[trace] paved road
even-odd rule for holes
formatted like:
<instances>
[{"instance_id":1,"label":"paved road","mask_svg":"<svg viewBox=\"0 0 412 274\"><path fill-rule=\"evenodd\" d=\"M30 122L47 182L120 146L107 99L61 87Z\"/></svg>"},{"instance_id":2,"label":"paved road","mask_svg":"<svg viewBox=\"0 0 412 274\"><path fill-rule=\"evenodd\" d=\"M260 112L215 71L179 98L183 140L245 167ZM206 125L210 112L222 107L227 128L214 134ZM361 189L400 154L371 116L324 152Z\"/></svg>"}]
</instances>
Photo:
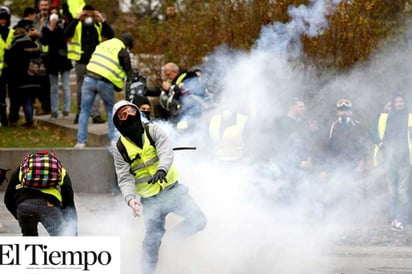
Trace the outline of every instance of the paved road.
<instances>
[{"instance_id":1,"label":"paved road","mask_svg":"<svg viewBox=\"0 0 412 274\"><path fill-rule=\"evenodd\" d=\"M403 233L391 232L385 224L374 225L332 224L289 224L267 220L260 223L248 222L247 214L238 218L233 218L232 209L227 210L232 216L225 216L211 207L204 206L204 210L210 219L207 229L186 242L176 243L166 234L161 251L158 273L195 274L263 274L288 273L339 274L393 273L412 273L412 232L409 228ZM122 274L139 274L139 264L140 248L144 232L141 218L134 219L119 195L76 193L76 199L79 215L79 235L84 236L90 235L107 236L120 235L122 250ZM1 203L0 208L0 236L19 236L19 230L16 222ZM171 229L180 219L176 216L169 216L166 229ZM41 235L46 235L43 229Z\"/></svg>"}]
</instances>

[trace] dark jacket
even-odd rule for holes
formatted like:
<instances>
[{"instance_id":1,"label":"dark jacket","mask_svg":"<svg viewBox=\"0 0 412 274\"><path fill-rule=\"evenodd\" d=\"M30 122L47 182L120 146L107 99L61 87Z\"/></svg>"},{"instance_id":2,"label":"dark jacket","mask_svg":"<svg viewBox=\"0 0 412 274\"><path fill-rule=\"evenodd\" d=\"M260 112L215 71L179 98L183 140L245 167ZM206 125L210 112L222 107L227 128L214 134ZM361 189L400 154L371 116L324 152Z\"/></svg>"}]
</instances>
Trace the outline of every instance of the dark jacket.
<instances>
[{"instance_id":1,"label":"dark jacket","mask_svg":"<svg viewBox=\"0 0 412 274\"><path fill-rule=\"evenodd\" d=\"M5 52L5 61L8 66L8 71L10 76L8 80L9 85L12 89L21 88L31 88L40 87L39 81L38 77L29 75L28 70L29 63L31 58L40 58L40 51L38 45L26 34L16 30L15 32L15 36L13 40L11 48Z\"/></svg>"},{"instance_id":2,"label":"dark jacket","mask_svg":"<svg viewBox=\"0 0 412 274\"><path fill-rule=\"evenodd\" d=\"M94 25L88 26L82 23L82 29L81 44L83 53L78 63L84 64L88 63L95 48L99 43L98 34ZM64 38L72 38L75 32L77 24L81 21L77 19L73 19L68 25L64 31ZM106 22L102 22L102 31L101 35L108 39L114 38L114 31L109 24L105 21Z\"/></svg>"},{"instance_id":3,"label":"dark jacket","mask_svg":"<svg viewBox=\"0 0 412 274\"><path fill-rule=\"evenodd\" d=\"M57 74L61 72L69 70L73 68L71 61L67 57L67 43L64 37L64 29L67 25L60 19L53 31L52 31L46 26L42 28L40 40L43 45L48 45L48 55L44 59L47 71L52 74Z\"/></svg>"},{"instance_id":4,"label":"dark jacket","mask_svg":"<svg viewBox=\"0 0 412 274\"><path fill-rule=\"evenodd\" d=\"M296 168L300 169L301 162L307 160L309 156L309 132L305 120L296 120L286 115L279 118L275 121L276 139L275 144L275 154L280 165L289 168L296 169Z\"/></svg>"},{"instance_id":5,"label":"dark jacket","mask_svg":"<svg viewBox=\"0 0 412 274\"><path fill-rule=\"evenodd\" d=\"M62 208L63 214L65 219L70 220L77 223L77 213L74 201L74 195L71 181L70 176L66 173L63 184L60 186L62 198L62 203L60 203L58 199L52 195L44 193L37 189L31 188L21 188L16 191L16 185L21 184L19 177L19 172L20 166L14 172L11 177L4 196L4 202L7 208L13 216L17 219L17 208L19 204L23 201L27 199L34 199L32 198L44 199L56 206Z\"/></svg>"},{"instance_id":6,"label":"dark jacket","mask_svg":"<svg viewBox=\"0 0 412 274\"><path fill-rule=\"evenodd\" d=\"M328 163L330 164L331 168L335 169L336 167L345 168L352 170L358 166L359 162L366 159L367 152L366 151L366 130L360 125L358 121L352 119L347 123L343 123L338 119L332 123L329 132L329 138L327 146Z\"/></svg>"}]
</instances>

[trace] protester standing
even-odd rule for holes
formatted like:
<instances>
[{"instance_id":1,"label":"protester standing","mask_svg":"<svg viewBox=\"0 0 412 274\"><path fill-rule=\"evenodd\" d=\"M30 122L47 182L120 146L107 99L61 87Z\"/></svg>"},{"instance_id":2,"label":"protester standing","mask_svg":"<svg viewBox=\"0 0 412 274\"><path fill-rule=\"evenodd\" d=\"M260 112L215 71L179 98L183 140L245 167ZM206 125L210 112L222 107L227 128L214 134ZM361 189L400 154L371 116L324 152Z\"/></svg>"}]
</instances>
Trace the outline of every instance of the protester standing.
<instances>
[{"instance_id":1,"label":"protester standing","mask_svg":"<svg viewBox=\"0 0 412 274\"><path fill-rule=\"evenodd\" d=\"M79 117L81 110L81 92L82 86L86 73L86 67L97 45L101 42L103 37L110 39L114 37L114 32L111 26L107 22L101 13L93 8L91 5L85 5L77 17L72 20L64 31L65 38L69 39L68 54L68 59L75 61L75 65L74 63L77 82L77 114L74 121L76 125L79 121ZM93 120L93 123L105 123L100 114L100 99L98 95L94 100L93 108L90 114Z\"/></svg>"},{"instance_id":2,"label":"protester standing","mask_svg":"<svg viewBox=\"0 0 412 274\"><path fill-rule=\"evenodd\" d=\"M111 118L114 101L114 92L122 90L126 76L132 72L130 57L128 50L133 49L133 36L129 33L125 33L118 38L114 38L105 41L99 44L91 57L90 62L86 68L86 75L82 87L81 111L80 114L76 148L83 148L86 146L88 130L88 119L96 96L98 93L103 100L107 114ZM115 142L115 130L111 119L108 120L108 135L110 142Z\"/></svg>"},{"instance_id":3,"label":"protester standing","mask_svg":"<svg viewBox=\"0 0 412 274\"><path fill-rule=\"evenodd\" d=\"M143 244L142 265L142 274L151 274L155 271L159 257L159 250L165 230L166 215L173 212L185 219L174 229L175 235L182 237L187 237L203 229L206 225L206 217L188 193L188 188L182 184L178 182L178 173L173 164L173 149L166 133L157 124L149 124L147 128L143 124L137 106L127 101L123 100L115 104L113 111L113 123L119 131L121 136L113 152L114 162L119 186L127 205L131 207L133 216L141 216L141 206L144 210L143 215L146 232ZM136 196L140 196L140 203Z\"/></svg>"},{"instance_id":4,"label":"protester standing","mask_svg":"<svg viewBox=\"0 0 412 274\"><path fill-rule=\"evenodd\" d=\"M392 230L399 231L403 231L408 220L409 203L410 177L412 158L412 115L409 111L405 96L400 93L395 93L392 99L390 113L381 113L378 119L374 138L375 144L375 155L374 159L375 165L379 165L378 156L382 156L387 182L389 199L389 206L388 215Z\"/></svg>"},{"instance_id":5,"label":"protester standing","mask_svg":"<svg viewBox=\"0 0 412 274\"><path fill-rule=\"evenodd\" d=\"M5 53L11 46L13 37L14 30L10 28L10 20L11 16L9 8L5 6L0 6L0 120L1 126L7 126L8 124L6 99L7 95L7 82L8 76L7 71L7 67L6 63L4 59Z\"/></svg>"},{"instance_id":6,"label":"protester standing","mask_svg":"<svg viewBox=\"0 0 412 274\"><path fill-rule=\"evenodd\" d=\"M42 45L48 46L48 54L44 61L48 72L51 90L50 92L51 106L51 118L58 118L59 100L59 94L58 96L59 86L58 82L60 73L61 76L63 97L63 117L68 117L69 115L71 103L70 78L70 71L73 67L71 61L67 57L67 43L64 37L64 30L69 22L65 21L61 16L57 7L52 7L47 25L42 28L40 41L42 42Z\"/></svg>"}]
</instances>

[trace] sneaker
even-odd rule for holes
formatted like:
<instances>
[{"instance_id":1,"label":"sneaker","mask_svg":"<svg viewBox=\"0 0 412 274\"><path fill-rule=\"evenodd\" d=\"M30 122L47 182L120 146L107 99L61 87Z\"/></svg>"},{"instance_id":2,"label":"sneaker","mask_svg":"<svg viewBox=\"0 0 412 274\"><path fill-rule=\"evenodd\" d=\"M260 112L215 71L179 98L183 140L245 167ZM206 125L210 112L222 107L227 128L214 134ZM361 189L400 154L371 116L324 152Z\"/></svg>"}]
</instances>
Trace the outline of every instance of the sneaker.
<instances>
[{"instance_id":1,"label":"sneaker","mask_svg":"<svg viewBox=\"0 0 412 274\"><path fill-rule=\"evenodd\" d=\"M100 115L93 117L92 122L95 124L101 124L107 122L103 119L102 119Z\"/></svg>"},{"instance_id":2,"label":"sneaker","mask_svg":"<svg viewBox=\"0 0 412 274\"><path fill-rule=\"evenodd\" d=\"M391 230L396 231L402 231L406 228L405 227L400 221L396 220L394 220L393 222L392 220L391 226Z\"/></svg>"},{"instance_id":3,"label":"sneaker","mask_svg":"<svg viewBox=\"0 0 412 274\"><path fill-rule=\"evenodd\" d=\"M78 143L73 147L76 148L81 148L79 149L84 148L85 148L86 144L82 143Z\"/></svg>"},{"instance_id":4,"label":"sneaker","mask_svg":"<svg viewBox=\"0 0 412 274\"><path fill-rule=\"evenodd\" d=\"M52 112L51 115L52 120L53 119L58 118L58 113L56 112Z\"/></svg>"},{"instance_id":5,"label":"sneaker","mask_svg":"<svg viewBox=\"0 0 412 274\"><path fill-rule=\"evenodd\" d=\"M79 118L79 114L76 114L74 121L74 124L78 124Z\"/></svg>"}]
</instances>

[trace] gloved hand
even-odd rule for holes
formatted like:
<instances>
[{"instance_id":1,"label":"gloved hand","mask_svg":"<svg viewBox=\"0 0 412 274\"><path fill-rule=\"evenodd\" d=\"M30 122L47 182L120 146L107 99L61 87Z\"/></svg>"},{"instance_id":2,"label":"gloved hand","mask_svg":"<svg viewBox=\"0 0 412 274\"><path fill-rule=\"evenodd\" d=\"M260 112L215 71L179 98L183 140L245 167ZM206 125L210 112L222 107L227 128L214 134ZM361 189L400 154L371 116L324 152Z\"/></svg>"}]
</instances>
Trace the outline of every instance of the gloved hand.
<instances>
[{"instance_id":1,"label":"gloved hand","mask_svg":"<svg viewBox=\"0 0 412 274\"><path fill-rule=\"evenodd\" d=\"M164 183L163 182L167 183L166 177L166 173L165 171L160 169L161 170L157 170L153 177L148 183L151 184L156 183L154 182L160 181L160 183Z\"/></svg>"}]
</instances>

